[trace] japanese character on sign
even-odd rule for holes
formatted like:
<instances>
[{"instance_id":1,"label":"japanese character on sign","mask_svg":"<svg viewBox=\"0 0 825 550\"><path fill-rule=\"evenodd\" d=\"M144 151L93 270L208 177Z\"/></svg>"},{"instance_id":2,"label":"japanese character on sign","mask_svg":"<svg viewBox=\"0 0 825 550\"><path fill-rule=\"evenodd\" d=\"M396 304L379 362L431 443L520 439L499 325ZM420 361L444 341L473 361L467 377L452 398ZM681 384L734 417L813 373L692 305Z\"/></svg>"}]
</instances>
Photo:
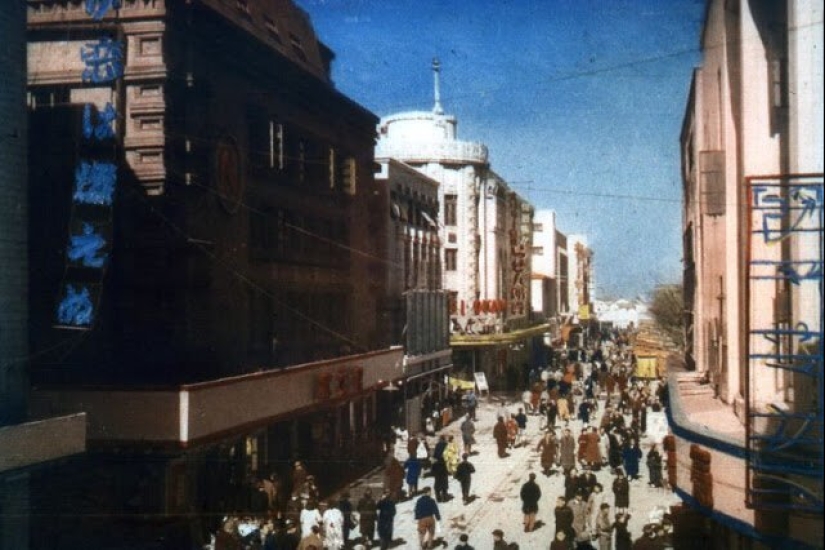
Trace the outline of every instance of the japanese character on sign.
<instances>
[{"instance_id":1,"label":"japanese character on sign","mask_svg":"<svg viewBox=\"0 0 825 550\"><path fill-rule=\"evenodd\" d=\"M85 9L87 14L95 20L102 20L111 9L120 9L121 5L121 0L85 0Z\"/></svg>"},{"instance_id":2,"label":"japanese character on sign","mask_svg":"<svg viewBox=\"0 0 825 550\"><path fill-rule=\"evenodd\" d=\"M114 138L114 131L112 124L116 118L116 112L111 103L107 103L103 111L97 113L97 124L93 123L92 118L92 105L87 103L84 107L83 118L83 134L85 138L90 139L93 137L98 140L102 140Z\"/></svg>"},{"instance_id":3,"label":"japanese character on sign","mask_svg":"<svg viewBox=\"0 0 825 550\"><path fill-rule=\"evenodd\" d=\"M66 325L83 326L90 326L93 319L94 308L88 287L83 286L76 289L73 285L66 285L66 292L59 304L57 312L57 317L58 323Z\"/></svg>"},{"instance_id":4,"label":"japanese character on sign","mask_svg":"<svg viewBox=\"0 0 825 550\"><path fill-rule=\"evenodd\" d=\"M107 259L105 251L106 241L99 233L96 233L94 227L88 223L84 223L82 229L82 234L78 235L71 235L69 245L67 249L67 255L70 261L77 262L86 267L95 268L102 268Z\"/></svg>"},{"instance_id":5,"label":"japanese character on sign","mask_svg":"<svg viewBox=\"0 0 825 550\"><path fill-rule=\"evenodd\" d=\"M81 204L111 205L116 181L116 165L108 162L90 162L82 161L75 171L75 188L73 196L74 201Z\"/></svg>"},{"instance_id":6,"label":"japanese character on sign","mask_svg":"<svg viewBox=\"0 0 825 550\"><path fill-rule=\"evenodd\" d=\"M82 47L80 52L81 58L86 67L82 73L82 80L86 82L99 83L112 81L123 75L123 52L121 43L105 36L97 42L89 43Z\"/></svg>"}]
</instances>

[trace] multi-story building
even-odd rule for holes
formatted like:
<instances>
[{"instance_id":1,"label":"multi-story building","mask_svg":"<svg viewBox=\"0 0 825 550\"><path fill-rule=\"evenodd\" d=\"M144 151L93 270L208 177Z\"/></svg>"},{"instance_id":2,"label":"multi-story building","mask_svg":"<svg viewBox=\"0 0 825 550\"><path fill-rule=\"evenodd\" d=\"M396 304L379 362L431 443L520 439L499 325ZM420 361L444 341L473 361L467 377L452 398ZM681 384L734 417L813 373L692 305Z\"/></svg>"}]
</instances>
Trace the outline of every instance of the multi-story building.
<instances>
[{"instance_id":1,"label":"multi-story building","mask_svg":"<svg viewBox=\"0 0 825 550\"><path fill-rule=\"evenodd\" d=\"M441 403L445 403L446 389L443 378L453 364L449 338L448 296L441 288L441 264L438 222L439 217L438 182L401 162L390 158L378 158L381 169L375 178L389 188L388 214L390 218L387 255L388 296L384 325L395 341L403 346L404 352L400 377L389 381L392 384L383 388L393 403L391 418L386 418L391 425L406 427L412 434L424 430L426 418L443 420Z\"/></svg>"},{"instance_id":2,"label":"multi-story building","mask_svg":"<svg viewBox=\"0 0 825 550\"><path fill-rule=\"evenodd\" d=\"M549 321L555 319L560 311L558 300L558 254L556 236L556 212L552 210L538 210L535 214L535 221L533 229L532 272L531 291L532 309L535 314Z\"/></svg>"},{"instance_id":3,"label":"multi-story building","mask_svg":"<svg viewBox=\"0 0 825 550\"><path fill-rule=\"evenodd\" d=\"M568 282L571 311L578 316L582 322L589 320L593 301L593 253L588 245L587 236L575 234L568 236L568 249L571 256L569 278Z\"/></svg>"},{"instance_id":4,"label":"multi-story building","mask_svg":"<svg viewBox=\"0 0 825 550\"><path fill-rule=\"evenodd\" d=\"M88 453L57 475L33 478L33 505L44 520L33 531L35 548L107 547L93 536L129 538L158 535L146 527L135 533L119 519L160 518L155 523L188 516L192 536L203 537L227 511L246 508L255 488L250 480L275 472L285 476L293 459L303 458L325 492L380 461L378 428L393 402L380 389L402 376L403 351L382 321L390 312L387 268L389 189L373 179L376 116L337 91L330 79L331 52L316 37L307 15L290 1L243 0L73 2L28 1L28 72L31 156L29 180L32 410L38 414L85 412L88 418Z\"/></svg>"},{"instance_id":5,"label":"multi-story building","mask_svg":"<svg viewBox=\"0 0 825 550\"><path fill-rule=\"evenodd\" d=\"M0 34L3 38L4 52L0 59L0 69L4 76L0 91L0 188L0 305L0 431L0 550L29 549L32 524L32 498L30 488L33 475L56 475L61 462L85 451L86 443L86 414L30 416L27 400L29 392L28 364L36 350L31 349L28 342L29 296L27 173L28 129L26 107L26 5L20 1L0 4Z\"/></svg>"},{"instance_id":6,"label":"multi-story building","mask_svg":"<svg viewBox=\"0 0 825 550\"><path fill-rule=\"evenodd\" d=\"M706 548L762 548L821 547L823 538L823 284L823 4L804 0L710 1L707 6L701 40L703 63L694 72L681 135L684 194L684 277L687 330L687 365L696 371L670 377L672 439L669 444L670 480L685 505L677 531Z\"/></svg>"},{"instance_id":7,"label":"multi-story building","mask_svg":"<svg viewBox=\"0 0 825 550\"><path fill-rule=\"evenodd\" d=\"M381 118L376 158L396 159L439 182L440 214L439 236L443 252L443 288L450 293L450 317L455 364L471 373L482 372L491 377L493 386L504 386L506 369L518 371L523 365L541 363L541 336L547 329L546 325L534 326L530 303L530 260L533 208L507 186L506 182L489 168L487 148L483 144L458 140L456 136L457 121L455 116L445 114L441 105L438 78L441 65L434 61L435 85L435 105L431 112L418 111L395 114Z\"/></svg>"}]
</instances>

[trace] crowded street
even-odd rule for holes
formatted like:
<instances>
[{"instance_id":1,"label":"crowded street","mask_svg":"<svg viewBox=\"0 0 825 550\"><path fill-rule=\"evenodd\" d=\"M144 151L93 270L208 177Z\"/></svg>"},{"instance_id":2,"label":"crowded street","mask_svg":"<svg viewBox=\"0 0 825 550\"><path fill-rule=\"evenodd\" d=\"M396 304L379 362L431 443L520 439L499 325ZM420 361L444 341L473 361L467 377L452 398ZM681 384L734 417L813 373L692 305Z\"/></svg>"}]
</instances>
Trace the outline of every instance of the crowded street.
<instances>
[{"instance_id":1,"label":"crowded street","mask_svg":"<svg viewBox=\"0 0 825 550\"><path fill-rule=\"evenodd\" d=\"M477 548L504 548L497 541L523 548L546 548L556 540L555 548L627 549L641 538L642 547L672 548L671 507L680 501L668 488L663 440L668 431L663 405L668 400L658 378L637 378L629 367L637 361L630 347L610 344L581 361L562 361L558 369L545 369L524 393L464 394L462 413L439 430L414 434L395 428L395 441L387 444L385 465L326 498L313 493L311 476L301 468L284 513L261 531L272 534L272 548L290 547L277 531L307 543L316 533L324 548L452 548L465 543ZM229 519L216 541L215 550L221 550L221 539L243 538L250 548L256 548L258 533L248 526L243 537ZM461 462L470 463L469 487L462 487ZM378 531L369 538L360 530L371 531L377 522L361 515L378 517ZM532 508L528 509L526 484L533 493ZM349 515L351 529L342 529ZM396 514L385 512L388 505Z\"/></svg>"}]
</instances>

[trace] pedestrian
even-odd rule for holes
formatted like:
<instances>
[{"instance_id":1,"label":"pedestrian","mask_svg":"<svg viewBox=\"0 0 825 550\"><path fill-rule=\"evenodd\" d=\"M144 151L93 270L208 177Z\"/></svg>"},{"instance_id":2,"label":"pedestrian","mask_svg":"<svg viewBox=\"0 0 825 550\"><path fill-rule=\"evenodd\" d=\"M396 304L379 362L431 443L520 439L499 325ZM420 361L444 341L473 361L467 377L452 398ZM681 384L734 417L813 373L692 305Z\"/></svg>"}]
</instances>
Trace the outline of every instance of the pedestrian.
<instances>
[{"instance_id":1,"label":"pedestrian","mask_svg":"<svg viewBox=\"0 0 825 550\"><path fill-rule=\"evenodd\" d=\"M356 508L358 513L359 525L359 529L363 543L371 548L375 533L375 528L377 512L377 505L373 497L370 489L366 489L358 503Z\"/></svg>"},{"instance_id":2,"label":"pedestrian","mask_svg":"<svg viewBox=\"0 0 825 550\"><path fill-rule=\"evenodd\" d=\"M393 456L389 456L389 462L385 468L384 477L384 485L383 489L391 495L392 499L396 502L401 500L402 496L403 486L405 474L405 467Z\"/></svg>"},{"instance_id":3,"label":"pedestrian","mask_svg":"<svg viewBox=\"0 0 825 550\"><path fill-rule=\"evenodd\" d=\"M555 533L563 532L569 545L574 541L575 533L573 526L574 517L572 509L567 506L567 500L563 497L557 497L556 506L554 509L555 529Z\"/></svg>"},{"instance_id":4,"label":"pedestrian","mask_svg":"<svg viewBox=\"0 0 825 550\"><path fill-rule=\"evenodd\" d=\"M300 543L301 538L298 532L298 527L297 523L287 519L283 528L276 537L276 548L279 550L296 550Z\"/></svg>"},{"instance_id":5,"label":"pedestrian","mask_svg":"<svg viewBox=\"0 0 825 550\"><path fill-rule=\"evenodd\" d=\"M474 466L469 461L466 452L462 457L462 461L458 466L455 475L456 478L459 482L461 487L463 503L466 505L470 502L470 493L472 476L475 472Z\"/></svg>"},{"instance_id":6,"label":"pedestrian","mask_svg":"<svg viewBox=\"0 0 825 550\"><path fill-rule=\"evenodd\" d=\"M597 470L601 468L602 462L602 456L600 450L600 439L598 430L595 426L590 428L586 435L587 439L585 454L584 459L586 464L592 469Z\"/></svg>"},{"instance_id":7,"label":"pedestrian","mask_svg":"<svg viewBox=\"0 0 825 550\"><path fill-rule=\"evenodd\" d=\"M493 538L493 550L511 550L514 546L507 543L504 538L504 532L500 529L496 529L492 532Z\"/></svg>"},{"instance_id":8,"label":"pedestrian","mask_svg":"<svg viewBox=\"0 0 825 550\"><path fill-rule=\"evenodd\" d=\"M565 396L560 396L560 398L556 401L558 418L566 423L569 423L570 415L568 401Z\"/></svg>"},{"instance_id":9,"label":"pedestrian","mask_svg":"<svg viewBox=\"0 0 825 550\"><path fill-rule=\"evenodd\" d=\"M443 454L444 461L449 475L455 475L457 467L459 464L461 459L458 445L455 440L455 436L449 435L447 441L447 446Z\"/></svg>"},{"instance_id":10,"label":"pedestrian","mask_svg":"<svg viewBox=\"0 0 825 550\"><path fill-rule=\"evenodd\" d=\"M341 550L345 546L344 529L344 514L340 509L335 507L334 503L331 501L327 503L327 508L322 515L322 520L324 539L323 538L324 546L327 550Z\"/></svg>"},{"instance_id":11,"label":"pedestrian","mask_svg":"<svg viewBox=\"0 0 825 550\"><path fill-rule=\"evenodd\" d=\"M545 476L549 476L552 474L554 465L558 462L558 446L555 435L555 432L551 427L543 436L538 445L536 450L541 453L540 463Z\"/></svg>"},{"instance_id":12,"label":"pedestrian","mask_svg":"<svg viewBox=\"0 0 825 550\"><path fill-rule=\"evenodd\" d=\"M565 475L564 484L565 496L565 500L569 502L574 498L580 487L578 471L576 469L572 469Z\"/></svg>"},{"instance_id":13,"label":"pedestrian","mask_svg":"<svg viewBox=\"0 0 825 550\"><path fill-rule=\"evenodd\" d=\"M389 549L393 541L394 524L394 520L396 513L396 505L389 492L384 491L381 498L376 505L377 511L377 529L381 550L385 550Z\"/></svg>"},{"instance_id":14,"label":"pedestrian","mask_svg":"<svg viewBox=\"0 0 825 550\"><path fill-rule=\"evenodd\" d=\"M348 491L343 491L340 498L337 506L343 516L342 529L343 540L345 546L349 545L350 532L354 525L352 514L353 510L353 506L350 500L350 495Z\"/></svg>"},{"instance_id":15,"label":"pedestrian","mask_svg":"<svg viewBox=\"0 0 825 550\"><path fill-rule=\"evenodd\" d=\"M420 548L423 550L429 549L434 547L436 524L441 518L437 503L430 495L431 491L429 487L423 487L423 493L418 499L415 504L414 513L414 517L417 522L417 528L419 536Z\"/></svg>"},{"instance_id":16,"label":"pedestrian","mask_svg":"<svg viewBox=\"0 0 825 550\"><path fill-rule=\"evenodd\" d=\"M594 528L599 544L599 550L611 550L612 546L612 533L614 526L610 516L610 505L607 503L602 503L599 508L595 523Z\"/></svg>"},{"instance_id":17,"label":"pedestrian","mask_svg":"<svg viewBox=\"0 0 825 550\"><path fill-rule=\"evenodd\" d=\"M322 520L322 515L317 506L313 500L308 500L300 514L301 533L302 539L313 533L313 527L320 527Z\"/></svg>"},{"instance_id":18,"label":"pedestrian","mask_svg":"<svg viewBox=\"0 0 825 550\"><path fill-rule=\"evenodd\" d=\"M465 401L468 413L468 418L476 422L476 412L478 401L475 393L472 388L465 397Z\"/></svg>"},{"instance_id":19,"label":"pedestrian","mask_svg":"<svg viewBox=\"0 0 825 550\"><path fill-rule=\"evenodd\" d=\"M243 546L240 535L237 528L237 521L231 518L224 521L222 526L215 535L215 550L242 550Z\"/></svg>"},{"instance_id":20,"label":"pedestrian","mask_svg":"<svg viewBox=\"0 0 825 550\"><path fill-rule=\"evenodd\" d=\"M660 550L659 541L656 540L657 536L656 531L652 525L649 524L644 526L642 535L633 543L632 548L634 550Z\"/></svg>"},{"instance_id":21,"label":"pedestrian","mask_svg":"<svg viewBox=\"0 0 825 550\"><path fill-rule=\"evenodd\" d=\"M629 440L622 451L623 462L626 474L631 479L638 479L639 475L639 463L643 453L639 447L638 439L633 438L632 444Z\"/></svg>"},{"instance_id":22,"label":"pedestrian","mask_svg":"<svg viewBox=\"0 0 825 550\"><path fill-rule=\"evenodd\" d=\"M560 454L559 461L565 475L566 475L576 466L575 451L575 441L569 428L565 428L559 444L559 450Z\"/></svg>"},{"instance_id":23,"label":"pedestrian","mask_svg":"<svg viewBox=\"0 0 825 550\"><path fill-rule=\"evenodd\" d=\"M470 455L472 454L472 447L475 443L474 433L475 435L475 426L473 417L468 414L460 427L464 449L464 453Z\"/></svg>"},{"instance_id":24,"label":"pedestrian","mask_svg":"<svg viewBox=\"0 0 825 550\"><path fill-rule=\"evenodd\" d=\"M514 418L518 428L517 439L516 445L521 445L526 433L527 416L524 412L523 409L519 408L517 413Z\"/></svg>"},{"instance_id":25,"label":"pedestrian","mask_svg":"<svg viewBox=\"0 0 825 550\"><path fill-rule=\"evenodd\" d=\"M547 402L546 407L547 427L551 429L555 427L556 423L556 419L558 414L558 410L557 399L549 398Z\"/></svg>"},{"instance_id":26,"label":"pedestrian","mask_svg":"<svg viewBox=\"0 0 825 550\"><path fill-rule=\"evenodd\" d=\"M564 531L560 531L555 534L554 540L550 543L550 550L570 550L571 546L567 540L567 537Z\"/></svg>"},{"instance_id":27,"label":"pedestrian","mask_svg":"<svg viewBox=\"0 0 825 550\"><path fill-rule=\"evenodd\" d=\"M573 511L573 523L572 527L575 532L575 542L579 543L590 539L590 534L587 528L587 504L583 497L583 493L579 490L572 500L568 502L567 506Z\"/></svg>"},{"instance_id":28,"label":"pedestrian","mask_svg":"<svg viewBox=\"0 0 825 550\"><path fill-rule=\"evenodd\" d=\"M588 521L588 525L591 532L596 532L597 530L596 525L601 506L606 500L606 495L603 490L603 486L599 483L596 483L587 501Z\"/></svg>"},{"instance_id":29,"label":"pedestrian","mask_svg":"<svg viewBox=\"0 0 825 550\"><path fill-rule=\"evenodd\" d=\"M511 448L515 448L519 430L519 428L514 416L511 415L507 418L506 423L508 439L508 446Z\"/></svg>"},{"instance_id":30,"label":"pedestrian","mask_svg":"<svg viewBox=\"0 0 825 550\"><path fill-rule=\"evenodd\" d=\"M578 418L582 421L583 425L589 424L590 420L590 414L592 406L588 399L583 399L579 407L578 414Z\"/></svg>"},{"instance_id":31,"label":"pedestrian","mask_svg":"<svg viewBox=\"0 0 825 550\"><path fill-rule=\"evenodd\" d=\"M628 479L620 468L617 472L617 476L613 482L612 488L614 495L614 502L617 512L627 512L629 505L629 484Z\"/></svg>"},{"instance_id":32,"label":"pedestrian","mask_svg":"<svg viewBox=\"0 0 825 550\"><path fill-rule=\"evenodd\" d=\"M459 538L460 544L456 545L454 550L475 550L473 546L468 543L469 539L468 534L461 534Z\"/></svg>"},{"instance_id":33,"label":"pedestrian","mask_svg":"<svg viewBox=\"0 0 825 550\"><path fill-rule=\"evenodd\" d=\"M646 461L649 472L649 485L658 488L662 488L662 455L657 451L657 447L654 443L650 449L647 456Z\"/></svg>"},{"instance_id":34,"label":"pedestrian","mask_svg":"<svg viewBox=\"0 0 825 550\"><path fill-rule=\"evenodd\" d=\"M508 440L508 434L507 427L502 416L499 416L496 424L493 430L493 436L496 441L499 459L509 456L506 452Z\"/></svg>"},{"instance_id":35,"label":"pedestrian","mask_svg":"<svg viewBox=\"0 0 825 550\"><path fill-rule=\"evenodd\" d=\"M320 527L316 525L313 525L309 533L302 537L298 546L298 550L324 550L323 540L320 535Z\"/></svg>"},{"instance_id":36,"label":"pedestrian","mask_svg":"<svg viewBox=\"0 0 825 550\"><path fill-rule=\"evenodd\" d=\"M435 446L433 450L433 461L443 460L443 455L447 447L447 440L446 435L443 434L439 436L439 439Z\"/></svg>"},{"instance_id":37,"label":"pedestrian","mask_svg":"<svg viewBox=\"0 0 825 550\"><path fill-rule=\"evenodd\" d=\"M577 460L583 467L586 463L586 454L588 446L589 439L587 426L584 426L581 431L578 437L577 442Z\"/></svg>"},{"instance_id":38,"label":"pedestrian","mask_svg":"<svg viewBox=\"0 0 825 550\"><path fill-rule=\"evenodd\" d=\"M291 496L301 496L305 489L305 485L308 475L308 473L301 461L294 461L293 468L291 475Z\"/></svg>"},{"instance_id":39,"label":"pedestrian","mask_svg":"<svg viewBox=\"0 0 825 550\"><path fill-rule=\"evenodd\" d=\"M412 497L416 495L418 491L418 483L422 468L421 462L416 455L410 455L404 464L406 475L405 479L408 486L408 496Z\"/></svg>"},{"instance_id":40,"label":"pedestrian","mask_svg":"<svg viewBox=\"0 0 825 550\"><path fill-rule=\"evenodd\" d=\"M621 512L616 514L614 525L615 533L616 531L615 540L615 550L631 550L631 536L628 529L628 522L630 518L630 515Z\"/></svg>"},{"instance_id":41,"label":"pedestrian","mask_svg":"<svg viewBox=\"0 0 825 550\"><path fill-rule=\"evenodd\" d=\"M520 495L522 502L522 511L524 515L524 532L532 532L535 527L536 515L538 511L538 505L541 495L541 489L535 481L536 475L530 472L528 481L523 484L520 491Z\"/></svg>"},{"instance_id":42,"label":"pedestrian","mask_svg":"<svg viewBox=\"0 0 825 550\"><path fill-rule=\"evenodd\" d=\"M431 470L434 480L434 485L435 497L437 502L445 502L448 500L449 478L447 467L443 459L436 459L433 463Z\"/></svg>"}]
</instances>

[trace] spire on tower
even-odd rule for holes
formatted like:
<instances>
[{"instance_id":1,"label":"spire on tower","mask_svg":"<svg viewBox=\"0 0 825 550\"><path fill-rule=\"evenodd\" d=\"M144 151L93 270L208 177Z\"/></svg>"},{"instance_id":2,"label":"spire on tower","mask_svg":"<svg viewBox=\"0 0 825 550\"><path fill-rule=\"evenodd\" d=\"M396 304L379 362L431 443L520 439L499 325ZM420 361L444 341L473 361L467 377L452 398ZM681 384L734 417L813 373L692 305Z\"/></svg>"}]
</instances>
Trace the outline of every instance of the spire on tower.
<instances>
[{"instance_id":1,"label":"spire on tower","mask_svg":"<svg viewBox=\"0 0 825 550\"><path fill-rule=\"evenodd\" d=\"M433 108L433 112L440 115L444 113L440 100L440 83L439 76L441 64L438 58L433 58L432 64L432 68L434 73L434 95L435 103Z\"/></svg>"}]
</instances>

